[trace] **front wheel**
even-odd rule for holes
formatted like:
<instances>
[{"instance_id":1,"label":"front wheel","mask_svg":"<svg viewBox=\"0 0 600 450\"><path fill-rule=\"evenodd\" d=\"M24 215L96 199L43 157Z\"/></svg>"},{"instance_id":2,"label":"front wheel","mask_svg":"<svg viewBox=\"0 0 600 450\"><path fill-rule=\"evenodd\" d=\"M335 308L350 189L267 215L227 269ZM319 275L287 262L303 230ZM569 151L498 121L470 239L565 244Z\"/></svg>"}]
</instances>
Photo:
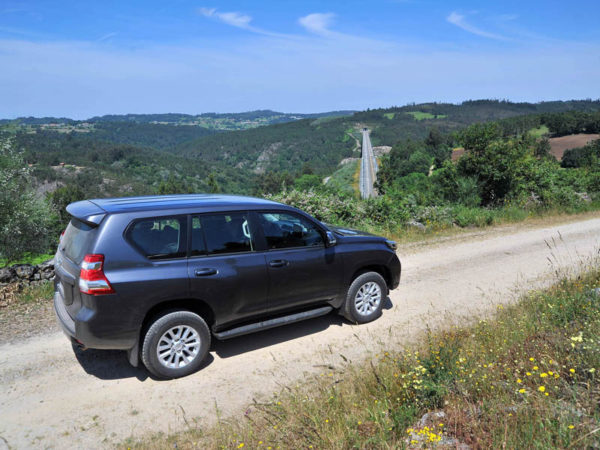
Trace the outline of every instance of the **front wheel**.
<instances>
[{"instance_id":1,"label":"front wheel","mask_svg":"<svg viewBox=\"0 0 600 450\"><path fill-rule=\"evenodd\" d=\"M387 288L386 282L380 274L376 272L366 272L357 277L351 284L348 290L345 302L341 309L342 315L351 322L360 324L370 322L378 318L381 314Z\"/></svg>"},{"instance_id":2,"label":"front wheel","mask_svg":"<svg viewBox=\"0 0 600 450\"><path fill-rule=\"evenodd\" d=\"M162 315L151 324L145 335L142 347L142 360L147 369L158 378L168 379L182 377L190 374L199 369L209 350L211 338L210 331L205 321L198 315L189 311L176 311Z\"/></svg>"}]
</instances>

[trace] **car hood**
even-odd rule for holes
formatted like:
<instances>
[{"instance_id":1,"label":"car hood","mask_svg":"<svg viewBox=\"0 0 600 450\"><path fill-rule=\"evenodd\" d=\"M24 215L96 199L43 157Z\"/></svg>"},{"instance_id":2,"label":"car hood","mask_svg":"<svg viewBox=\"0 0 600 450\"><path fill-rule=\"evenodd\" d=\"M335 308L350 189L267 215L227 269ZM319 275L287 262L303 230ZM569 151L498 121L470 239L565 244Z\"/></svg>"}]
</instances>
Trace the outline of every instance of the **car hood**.
<instances>
[{"instance_id":1,"label":"car hood","mask_svg":"<svg viewBox=\"0 0 600 450\"><path fill-rule=\"evenodd\" d=\"M347 237L355 236L374 237L379 237L372 234L364 231L352 229L352 228L334 226L327 224L328 228L335 233Z\"/></svg>"}]
</instances>

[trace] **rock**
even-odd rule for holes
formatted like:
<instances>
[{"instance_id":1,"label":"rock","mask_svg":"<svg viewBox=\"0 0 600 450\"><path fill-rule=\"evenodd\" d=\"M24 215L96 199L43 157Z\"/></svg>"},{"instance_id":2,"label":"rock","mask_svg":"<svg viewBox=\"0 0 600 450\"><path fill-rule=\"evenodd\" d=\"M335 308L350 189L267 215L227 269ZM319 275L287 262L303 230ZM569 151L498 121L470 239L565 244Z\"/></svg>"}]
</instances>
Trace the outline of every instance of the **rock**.
<instances>
[{"instance_id":1,"label":"rock","mask_svg":"<svg viewBox=\"0 0 600 450\"><path fill-rule=\"evenodd\" d=\"M426 226L423 224L413 219L411 219L411 220L407 222L407 226L412 227L418 228L420 230L426 230Z\"/></svg>"},{"instance_id":2,"label":"rock","mask_svg":"<svg viewBox=\"0 0 600 450\"><path fill-rule=\"evenodd\" d=\"M37 272L33 274L33 280L40 280L41 278L41 274L38 272Z\"/></svg>"},{"instance_id":3,"label":"rock","mask_svg":"<svg viewBox=\"0 0 600 450\"><path fill-rule=\"evenodd\" d=\"M41 278L45 280L49 280L54 278L54 271L44 271L46 272L41 272Z\"/></svg>"},{"instance_id":4,"label":"rock","mask_svg":"<svg viewBox=\"0 0 600 450\"><path fill-rule=\"evenodd\" d=\"M40 271L50 271L54 269L54 258L51 259L42 263L37 266Z\"/></svg>"},{"instance_id":5,"label":"rock","mask_svg":"<svg viewBox=\"0 0 600 450\"><path fill-rule=\"evenodd\" d=\"M15 278L15 273L14 271L11 267L8 267L0 269L0 282L4 283L8 283L13 280L14 276Z\"/></svg>"},{"instance_id":6,"label":"rock","mask_svg":"<svg viewBox=\"0 0 600 450\"><path fill-rule=\"evenodd\" d=\"M35 271L34 267L30 265L17 265L19 266L14 266L15 272L18 278L23 279L28 279L32 277Z\"/></svg>"},{"instance_id":7,"label":"rock","mask_svg":"<svg viewBox=\"0 0 600 450\"><path fill-rule=\"evenodd\" d=\"M427 426L431 428L437 425L438 423L443 422L446 417L445 411L432 411L434 412L429 412L423 415L418 424L421 429Z\"/></svg>"}]
</instances>

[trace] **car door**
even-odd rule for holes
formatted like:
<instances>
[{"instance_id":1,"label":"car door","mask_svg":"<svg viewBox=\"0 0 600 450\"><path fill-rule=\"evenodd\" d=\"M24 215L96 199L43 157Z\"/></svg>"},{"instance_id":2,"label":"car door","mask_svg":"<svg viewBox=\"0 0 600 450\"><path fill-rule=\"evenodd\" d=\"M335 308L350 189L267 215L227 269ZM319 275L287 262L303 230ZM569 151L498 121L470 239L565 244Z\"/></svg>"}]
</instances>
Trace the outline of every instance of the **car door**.
<instances>
[{"instance_id":1,"label":"car door","mask_svg":"<svg viewBox=\"0 0 600 450\"><path fill-rule=\"evenodd\" d=\"M221 329L266 313L267 303L268 276L263 255L256 252L255 240L248 212L232 212L228 213L193 215L190 220L190 255L188 261L188 273L192 297L206 302L213 310L217 319L216 329Z\"/></svg>"},{"instance_id":2,"label":"car door","mask_svg":"<svg viewBox=\"0 0 600 450\"><path fill-rule=\"evenodd\" d=\"M258 222L266 245L265 260L269 276L269 311L274 312L292 309L332 299L339 294L342 280L342 259L336 256L335 247L326 248L323 232L316 224L305 217L292 212L273 211L275 212L257 212Z\"/></svg>"}]
</instances>

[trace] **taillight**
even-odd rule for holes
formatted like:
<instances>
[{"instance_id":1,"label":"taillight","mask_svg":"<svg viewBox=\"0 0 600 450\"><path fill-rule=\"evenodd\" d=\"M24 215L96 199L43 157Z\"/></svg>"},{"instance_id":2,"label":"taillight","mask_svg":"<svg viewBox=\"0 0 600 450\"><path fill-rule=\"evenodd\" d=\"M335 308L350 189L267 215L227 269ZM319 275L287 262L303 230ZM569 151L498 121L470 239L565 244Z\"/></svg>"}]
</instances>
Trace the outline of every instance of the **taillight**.
<instances>
[{"instance_id":1,"label":"taillight","mask_svg":"<svg viewBox=\"0 0 600 450\"><path fill-rule=\"evenodd\" d=\"M106 277L103 271L104 255L100 254L87 254L84 258L81 264L79 283L80 291L85 294L94 295L99 295L110 294L115 292Z\"/></svg>"},{"instance_id":2,"label":"taillight","mask_svg":"<svg viewBox=\"0 0 600 450\"><path fill-rule=\"evenodd\" d=\"M59 240L59 242L61 242L66 230L63 230L60 235Z\"/></svg>"}]
</instances>

